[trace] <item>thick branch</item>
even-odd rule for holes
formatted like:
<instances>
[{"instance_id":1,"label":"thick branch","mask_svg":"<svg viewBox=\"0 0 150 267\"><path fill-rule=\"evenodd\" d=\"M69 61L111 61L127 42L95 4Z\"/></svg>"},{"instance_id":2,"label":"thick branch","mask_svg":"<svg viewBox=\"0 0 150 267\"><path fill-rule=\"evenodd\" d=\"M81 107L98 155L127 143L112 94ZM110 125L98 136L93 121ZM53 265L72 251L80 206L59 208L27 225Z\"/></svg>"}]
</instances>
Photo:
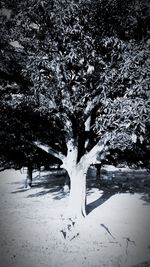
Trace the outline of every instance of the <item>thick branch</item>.
<instances>
[{"instance_id":1,"label":"thick branch","mask_svg":"<svg viewBox=\"0 0 150 267\"><path fill-rule=\"evenodd\" d=\"M84 124L85 126L85 131L88 132L90 131L91 125L91 116L89 116L86 120ZM84 148L86 149L88 146L90 139L89 141L89 136L87 140L85 140Z\"/></svg>"},{"instance_id":2,"label":"thick branch","mask_svg":"<svg viewBox=\"0 0 150 267\"><path fill-rule=\"evenodd\" d=\"M67 139L73 138L74 134L73 133L72 121L70 119L67 114L63 114L63 117L64 127L67 137Z\"/></svg>"},{"instance_id":3,"label":"thick branch","mask_svg":"<svg viewBox=\"0 0 150 267\"><path fill-rule=\"evenodd\" d=\"M70 162L74 162L76 165L77 161L78 153L78 149L76 145L76 141L75 143L74 139L70 139L67 143L67 159L68 157Z\"/></svg>"},{"instance_id":4,"label":"thick branch","mask_svg":"<svg viewBox=\"0 0 150 267\"><path fill-rule=\"evenodd\" d=\"M77 123L74 117L72 116L70 116L66 113L61 115L64 126L65 134L66 144L70 141L68 140L72 140L74 146L77 146L77 127L76 123Z\"/></svg>"},{"instance_id":5,"label":"thick branch","mask_svg":"<svg viewBox=\"0 0 150 267\"><path fill-rule=\"evenodd\" d=\"M85 124L85 131L90 131L91 121L91 116L90 116L86 119Z\"/></svg>"},{"instance_id":6,"label":"thick branch","mask_svg":"<svg viewBox=\"0 0 150 267\"><path fill-rule=\"evenodd\" d=\"M93 110L93 108L94 110L99 103L100 103L100 100L101 98L99 94L98 96L95 96L91 101L90 99L87 103L87 105L84 112L84 116L85 122L87 119L91 114Z\"/></svg>"},{"instance_id":7,"label":"thick branch","mask_svg":"<svg viewBox=\"0 0 150 267\"><path fill-rule=\"evenodd\" d=\"M60 152L59 152L56 150L47 145L42 143L38 141L34 142L34 144L39 148L51 155L63 161L65 160L66 156Z\"/></svg>"},{"instance_id":8,"label":"thick branch","mask_svg":"<svg viewBox=\"0 0 150 267\"><path fill-rule=\"evenodd\" d=\"M97 162L97 157L99 153L103 159L104 155L105 156L108 150L108 146L106 150L106 145L108 141L109 139L110 141L110 137L108 134L106 135L99 141L98 142L92 149L81 158L80 162L83 163L81 162L86 162L86 163L88 166L92 164L96 164Z\"/></svg>"},{"instance_id":9,"label":"thick branch","mask_svg":"<svg viewBox=\"0 0 150 267\"><path fill-rule=\"evenodd\" d=\"M84 148L88 150L89 150L91 144L93 143L96 136L95 135L92 128L93 126L94 125L95 125L97 110L97 105L95 104L94 106L94 103L92 107L92 105L90 106L91 110L90 114L86 119L84 123L86 134L87 132L86 137L87 137L85 141L85 145Z\"/></svg>"},{"instance_id":10,"label":"thick branch","mask_svg":"<svg viewBox=\"0 0 150 267\"><path fill-rule=\"evenodd\" d=\"M86 108L84 112L84 121L85 131L88 133L92 130L92 125L96 124L95 123L96 117L96 112L99 106L100 102L100 95L99 95L97 96L96 96L91 100L88 101L87 104ZM87 140L86 138L84 148L87 149L90 144L90 141L93 141L91 137L93 136L88 134L87 136Z\"/></svg>"}]
</instances>

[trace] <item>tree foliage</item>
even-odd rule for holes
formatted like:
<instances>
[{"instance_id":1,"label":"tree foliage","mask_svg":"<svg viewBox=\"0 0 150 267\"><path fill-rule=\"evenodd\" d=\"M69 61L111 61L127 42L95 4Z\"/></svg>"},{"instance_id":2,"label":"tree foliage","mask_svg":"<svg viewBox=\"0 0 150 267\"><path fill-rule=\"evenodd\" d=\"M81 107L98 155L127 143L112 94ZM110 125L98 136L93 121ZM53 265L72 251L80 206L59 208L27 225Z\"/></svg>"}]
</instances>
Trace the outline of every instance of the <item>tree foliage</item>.
<instances>
[{"instance_id":1,"label":"tree foliage","mask_svg":"<svg viewBox=\"0 0 150 267\"><path fill-rule=\"evenodd\" d=\"M10 139L13 134L17 140L23 140L23 145L27 142L39 140L60 151L65 154L67 153L67 141L72 138L78 149L78 161L101 140L109 139L106 150L100 160L107 158L108 151L123 151L140 149L143 159L147 156L149 149L149 113L150 109L148 80L149 58L149 4L147 0L122 1L118 0L114 1L68 0L58 1L54 0L48 1L32 1L6 1L1 3L1 24L2 28L1 37L1 61L0 65L1 85L1 122L5 118L3 128L5 134L11 127Z\"/></svg>"}]
</instances>

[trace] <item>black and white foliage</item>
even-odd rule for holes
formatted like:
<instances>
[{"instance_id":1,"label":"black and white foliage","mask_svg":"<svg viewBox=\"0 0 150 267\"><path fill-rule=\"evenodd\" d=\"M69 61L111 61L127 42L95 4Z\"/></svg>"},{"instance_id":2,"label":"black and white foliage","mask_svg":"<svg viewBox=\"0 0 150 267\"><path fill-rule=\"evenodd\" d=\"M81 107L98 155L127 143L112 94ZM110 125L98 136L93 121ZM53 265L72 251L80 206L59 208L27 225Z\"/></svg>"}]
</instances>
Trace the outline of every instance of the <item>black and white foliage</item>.
<instances>
[{"instance_id":1,"label":"black and white foliage","mask_svg":"<svg viewBox=\"0 0 150 267\"><path fill-rule=\"evenodd\" d=\"M8 113L12 113L14 117L3 131L9 128L17 144L21 139L25 146L32 145L59 159L69 175L71 184L70 195L70 215L73 219L86 215L86 174L90 164L96 164L98 157L100 162L107 159L113 151L140 151L139 160L144 160L149 150L149 115L150 109L148 75L149 65L149 47L150 43L149 34L149 6L148 1L111 1L85 0L77 1L73 0L57 1L32 1L8 1L2 2L1 11L1 24L2 28L1 45L1 61L0 65L1 83L0 93L1 97L2 121L4 114L6 125L8 120ZM17 124L19 128L19 135L16 129Z\"/></svg>"}]
</instances>

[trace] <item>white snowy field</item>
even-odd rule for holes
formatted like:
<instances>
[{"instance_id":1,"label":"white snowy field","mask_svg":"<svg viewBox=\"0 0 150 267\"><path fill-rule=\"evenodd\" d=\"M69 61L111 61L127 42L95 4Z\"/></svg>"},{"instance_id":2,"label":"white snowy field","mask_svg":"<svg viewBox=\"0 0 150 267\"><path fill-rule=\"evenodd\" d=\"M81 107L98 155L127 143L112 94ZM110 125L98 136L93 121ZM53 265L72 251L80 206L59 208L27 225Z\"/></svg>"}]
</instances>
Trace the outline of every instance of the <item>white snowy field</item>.
<instances>
[{"instance_id":1,"label":"white snowy field","mask_svg":"<svg viewBox=\"0 0 150 267\"><path fill-rule=\"evenodd\" d=\"M150 266L150 202L148 196L143 193L139 194L122 193L114 194L101 203L101 205L97 205L80 224L76 226L76 232L80 233L77 237L71 240L65 240L61 232L63 221L63 215L66 210L68 200L68 196L64 194L57 180L55 184L56 177L43 172L39 179L37 171L34 174L33 188L29 190L23 190L23 183L26 175L19 172L21 171L7 170L0 173L0 267L43 267L95 267L131 267L129 266L143 267ZM103 192L93 187L88 193L88 204L93 203L102 196Z\"/></svg>"}]
</instances>

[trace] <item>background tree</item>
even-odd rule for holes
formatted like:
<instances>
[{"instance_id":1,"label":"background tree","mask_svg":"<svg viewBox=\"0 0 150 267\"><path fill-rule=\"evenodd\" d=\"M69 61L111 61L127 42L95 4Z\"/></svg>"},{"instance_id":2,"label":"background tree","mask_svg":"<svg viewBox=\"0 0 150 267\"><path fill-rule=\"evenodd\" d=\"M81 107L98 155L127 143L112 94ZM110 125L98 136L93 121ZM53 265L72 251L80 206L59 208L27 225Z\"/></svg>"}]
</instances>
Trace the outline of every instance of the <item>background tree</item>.
<instances>
[{"instance_id":1,"label":"background tree","mask_svg":"<svg viewBox=\"0 0 150 267\"><path fill-rule=\"evenodd\" d=\"M105 159L111 151L118 149L123 152L127 149L132 151L136 146L149 150L149 112L150 106L148 84L148 61L149 55L148 20L149 10L147 1L114 1L70 1L65 1L31 1L30 5L22 1L6 2L5 8L1 9L3 33L1 39L2 47L1 51L2 97L1 103L6 109L10 106L12 110L21 109L21 122L27 121L30 129L24 138L45 151L61 160L63 166L67 171L70 178L71 187L70 189L69 216L74 219L86 215L86 174L90 165L96 163L98 154L100 161ZM17 85L17 91L14 91L14 84ZM11 10L8 17L8 6ZM10 46L13 54L9 52ZM8 99L8 86L10 90ZM39 123L35 122L37 117Z\"/></svg>"},{"instance_id":2,"label":"background tree","mask_svg":"<svg viewBox=\"0 0 150 267\"><path fill-rule=\"evenodd\" d=\"M28 171L27 172L27 178L25 182L25 186L27 187L32 185L32 173L33 169L38 169L39 171L41 166L49 166L55 164L61 165L61 161L42 150L36 147L32 143L32 137L33 135L29 127L29 121L28 123L29 118L25 118L25 113L22 121L21 107L14 110L14 101L11 100L10 102L13 106L13 108L7 104L5 107L4 102L1 107L0 122L1 127L0 136L1 134L0 143L0 147L1 153L0 157L2 169L9 168L21 169L23 167L27 167ZM37 123L37 119L35 119L35 124ZM41 124L39 128L43 126L41 126Z\"/></svg>"}]
</instances>

